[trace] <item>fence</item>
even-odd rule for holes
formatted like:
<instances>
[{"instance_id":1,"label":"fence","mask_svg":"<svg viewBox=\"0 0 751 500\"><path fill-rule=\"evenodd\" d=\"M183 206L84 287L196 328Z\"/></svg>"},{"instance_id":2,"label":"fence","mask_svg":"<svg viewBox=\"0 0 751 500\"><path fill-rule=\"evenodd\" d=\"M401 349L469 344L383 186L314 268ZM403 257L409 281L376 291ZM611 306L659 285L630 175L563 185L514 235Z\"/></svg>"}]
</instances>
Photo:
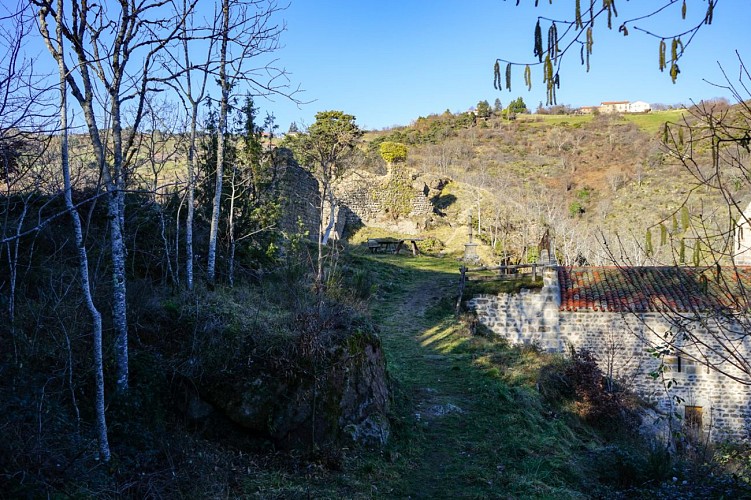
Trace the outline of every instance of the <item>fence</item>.
<instances>
[{"instance_id":1,"label":"fence","mask_svg":"<svg viewBox=\"0 0 751 500\"><path fill-rule=\"evenodd\" d=\"M460 280L458 297L455 310L455 314L458 316L463 298L466 282L470 280L469 275L471 273L493 272L498 271L496 275L485 276L486 280L504 280L517 279L525 276L531 274L532 280L536 280L541 270L550 266L543 264L533 263L531 264L507 265L492 267L482 267L470 269L463 265L460 269Z\"/></svg>"}]
</instances>

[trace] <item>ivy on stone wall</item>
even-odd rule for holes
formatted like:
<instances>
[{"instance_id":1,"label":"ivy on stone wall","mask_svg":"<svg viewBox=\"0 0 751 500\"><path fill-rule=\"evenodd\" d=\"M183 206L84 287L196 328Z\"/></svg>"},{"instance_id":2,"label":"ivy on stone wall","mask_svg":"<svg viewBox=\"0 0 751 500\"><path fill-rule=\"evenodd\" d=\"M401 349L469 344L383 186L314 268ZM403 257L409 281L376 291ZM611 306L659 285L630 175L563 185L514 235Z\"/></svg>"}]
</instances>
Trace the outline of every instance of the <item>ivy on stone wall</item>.
<instances>
[{"instance_id":1,"label":"ivy on stone wall","mask_svg":"<svg viewBox=\"0 0 751 500\"><path fill-rule=\"evenodd\" d=\"M381 193L377 193L377 196L381 197L383 209L395 220L400 217L409 215L413 207L413 201L415 193L404 171L400 169L394 169L393 175L391 175Z\"/></svg>"}]
</instances>

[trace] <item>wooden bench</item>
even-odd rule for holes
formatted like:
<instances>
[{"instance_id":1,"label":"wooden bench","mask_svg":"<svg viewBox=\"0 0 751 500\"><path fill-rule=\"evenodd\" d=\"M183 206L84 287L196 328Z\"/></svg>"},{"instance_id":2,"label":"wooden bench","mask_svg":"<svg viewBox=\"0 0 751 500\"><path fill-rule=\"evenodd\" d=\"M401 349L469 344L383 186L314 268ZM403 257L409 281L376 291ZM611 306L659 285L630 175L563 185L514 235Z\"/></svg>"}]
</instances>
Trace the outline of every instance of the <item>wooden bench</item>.
<instances>
[{"instance_id":1,"label":"wooden bench","mask_svg":"<svg viewBox=\"0 0 751 500\"><path fill-rule=\"evenodd\" d=\"M423 240L423 238L388 238L379 238L369 239L367 242L367 246L371 253L377 253L381 252L398 254L404 246L404 242L410 242L413 256L419 255L419 250L416 243Z\"/></svg>"}]
</instances>

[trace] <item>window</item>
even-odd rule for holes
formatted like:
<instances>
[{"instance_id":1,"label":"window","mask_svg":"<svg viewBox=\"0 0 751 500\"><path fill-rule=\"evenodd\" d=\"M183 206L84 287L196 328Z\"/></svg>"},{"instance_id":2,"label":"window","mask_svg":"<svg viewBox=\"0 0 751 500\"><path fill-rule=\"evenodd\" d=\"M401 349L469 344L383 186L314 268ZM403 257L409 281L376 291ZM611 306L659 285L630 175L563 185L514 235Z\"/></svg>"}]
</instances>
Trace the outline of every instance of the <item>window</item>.
<instances>
[{"instance_id":1,"label":"window","mask_svg":"<svg viewBox=\"0 0 751 500\"><path fill-rule=\"evenodd\" d=\"M685 425L690 428L700 430L702 427L702 420L703 408L700 406L692 406L686 405L684 409Z\"/></svg>"},{"instance_id":2,"label":"window","mask_svg":"<svg viewBox=\"0 0 751 500\"><path fill-rule=\"evenodd\" d=\"M696 374L701 373L701 364L695 360L678 354L673 354L664 357L664 364L673 372L689 374ZM709 373L708 366L706 372Z\"/></svg>"}]
</instances>

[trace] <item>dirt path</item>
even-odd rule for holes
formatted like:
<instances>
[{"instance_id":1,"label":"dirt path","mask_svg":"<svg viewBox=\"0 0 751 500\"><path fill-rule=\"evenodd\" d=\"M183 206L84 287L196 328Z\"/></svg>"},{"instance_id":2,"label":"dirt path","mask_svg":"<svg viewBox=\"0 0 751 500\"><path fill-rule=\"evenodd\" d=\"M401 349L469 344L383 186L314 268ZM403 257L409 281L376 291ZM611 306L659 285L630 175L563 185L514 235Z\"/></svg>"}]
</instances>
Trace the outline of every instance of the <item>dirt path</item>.
<instances>
[{"instance_id":1,"label":"dirt path","mask_svg":"<svg viewBox=\"0 0 751 500\"><path fill-rule=\"evenodd\" d=\"M498 470L486 471L486 455L476 465L472 463L474 454L484 446L480 436L488 432L487 423L493 419L485 400L488 394L478 390L477 384L467 379L472 368L465 355L448 350L446 343L456 325L450 313L457 289L457 275L444 273L417 273L416 277L405 280L399 292L376 307L376 314L381 318L380 327L389 365L389 370L395 380L395 388L404 405L401 416L404 427L400 439L408 444L405 448L407 469L389 494L414 498L446 498L452 491L461 496L480 487L479 495L487 494L486 488L492 487L492 479ZM469 472L477 467L477 473Z\"/></svg>"}]
</instances>

